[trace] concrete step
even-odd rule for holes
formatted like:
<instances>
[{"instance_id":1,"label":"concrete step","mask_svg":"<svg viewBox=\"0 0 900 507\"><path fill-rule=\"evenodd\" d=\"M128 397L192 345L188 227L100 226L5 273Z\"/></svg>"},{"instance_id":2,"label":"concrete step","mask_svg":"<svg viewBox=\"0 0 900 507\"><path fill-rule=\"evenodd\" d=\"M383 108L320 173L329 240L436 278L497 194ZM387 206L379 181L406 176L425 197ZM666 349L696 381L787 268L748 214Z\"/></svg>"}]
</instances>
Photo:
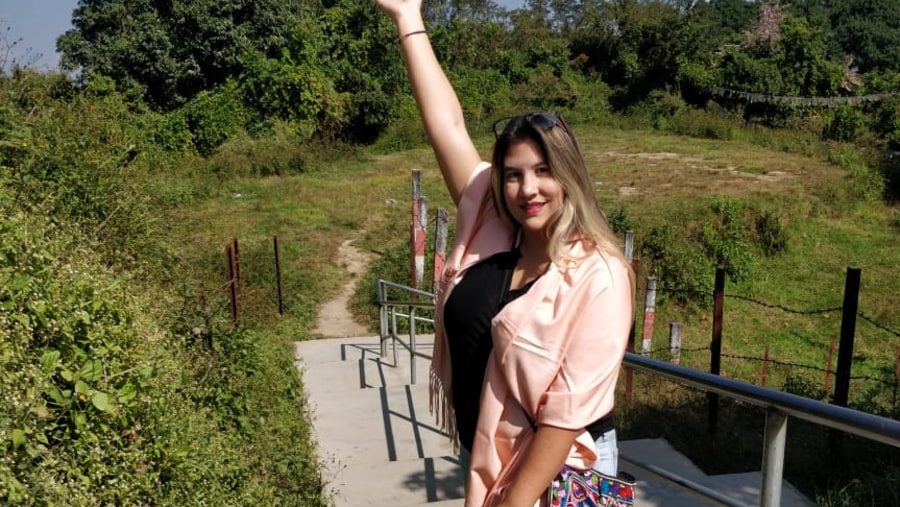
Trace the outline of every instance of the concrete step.
<instances>
[{"instance_id":1,"label":"concrete step","mask_svg":"<svg viewBox=\"0 0 900 507\"><path fill-rule=\"evenodd\" d=\"M452 456L441 456L412 460L405 460L386 463L380 462L358 463L344 467L329 480L329 486L334 490L333 499L336 507L385 506L416 506L425 505L462 506L464 493L462 471L458 464L457 458Z\"/></svg>"},{"instance_id":2,"label":"concrete step","mask_svg":"<svg viewBox=\"0 0 900 507\"><path fill-rule=\"evenodd\" d=\"M394 360L393 348L389 342L386 356L381 359L379 337L333 338L295 342L295 354L297 365L303 372L304 382L311 382L319 388L324 385L327 389L339 390L356 388L402 386L411 383L412 364L409 352L401 346L397 347L396 364ZM427 384L430 359L415 356L416 384ZM420 353L430 355L432 350L433 335L418 335L415 349ZM327 363L340 363L345 365L342 370L321 370L312 366ZM348 365L355 365L356 370L354 376L353 368ZM323 375L332 375L332 377L320 377Z\"/></svg>"},{"instance_id":3,"label":"concrete step","mask_svg":"<svg viewBox=\"0 0 900 507\"><path fill-rule=\"evenodd\" d=\"M702 497L698 497L695 493L661 478L657 475L640 467L641 464L649 464L710 489L747 506L759 506L761 474L757 472L708 476L691 461L672 447L665 439L638 439L619 441L620 457L620 468L638 478L638 492L642 505L690 505L690 501L697 505L719 505ZM803 494L787 481L782 482L781 507L815 507L815 503L811 502Z\"/></svg>"},{"instance_id":4,"label":"concrete step","mask_svg":"<svg viewBox=\"0 0 900 507\"><path fill-rule=\"evenodd\" d=\"M353 506L462 506L463 477L448 439L437 427L428 409L428 359L416 358L417 384L410 385L409 351L398 347L398 361L394 367L392 349L382 360L378 336L315 340L296 343L295 352L312 412L314 437L317 443L323 477L331 487L336 507ZM693 507L719 504L662 478L639 465L645 463L673 473L750 506L758 505L760 474L756 472L709 477L663 439L620 440L620 469L637 477L638 504L643 507ZM782 507L810 507L814 505L786 481L782 491ZM417 351L431 353L433 335L417 336Z\"/></svg>"},{"instance_id":5,"label":"concrete step","mask_svg":"<svg viewBox=\"0 0 900 507\"><path fill-rule=\"evenodd\" d=\"M357 463L375 463L399 461L452 454L452 448L449 438L440 431L428 410L428 394L426 385L358 389L353 392L343 392L332 383L327 388L307 393L313 420L313 429L321 452L328 453L320 457L329 460L340 460L343 465ZM333 369L333 365L326 365L329 369Z\"/></svg>"}]
</instances>

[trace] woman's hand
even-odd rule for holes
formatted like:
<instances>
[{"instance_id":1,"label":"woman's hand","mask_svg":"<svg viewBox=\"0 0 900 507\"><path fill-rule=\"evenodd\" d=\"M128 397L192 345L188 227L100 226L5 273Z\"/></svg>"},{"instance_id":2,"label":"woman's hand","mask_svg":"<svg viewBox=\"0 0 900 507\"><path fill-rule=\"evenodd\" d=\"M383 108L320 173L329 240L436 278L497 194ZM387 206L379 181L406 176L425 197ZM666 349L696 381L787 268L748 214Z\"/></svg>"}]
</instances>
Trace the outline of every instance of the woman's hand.
<instances>
[{"instance_id":1,"label":"woman's hand","mask_svg":"<svg viewBox=\"0 0 900 507\"><path fill-rule=\"evenodd\" d=\"M420 17L421 13L422 0L375 0L377 5L381 9L393 20L399 24L400 20L406 18L406 19Z\"/></svg>"}]
</instances>

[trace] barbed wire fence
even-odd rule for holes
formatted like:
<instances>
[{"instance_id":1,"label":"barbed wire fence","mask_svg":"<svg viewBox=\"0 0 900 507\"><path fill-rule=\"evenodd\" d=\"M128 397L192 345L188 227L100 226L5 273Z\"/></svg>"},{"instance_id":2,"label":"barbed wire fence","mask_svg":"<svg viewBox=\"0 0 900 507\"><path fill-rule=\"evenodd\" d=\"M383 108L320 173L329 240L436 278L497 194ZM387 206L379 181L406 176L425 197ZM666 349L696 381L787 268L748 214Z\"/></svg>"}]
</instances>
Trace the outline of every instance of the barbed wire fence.
<instances>
[{"instance_id":1,"label":"barbed wire fence","mask_svg":"<svg viewBox=\"0 0 900 507\"><path fill-rule=\"evenodd\" d=\"M834 365L835 339L830 339L826 359L821 364L810 364L770 356L768 342L761 356L743 353L727 353L716 347L715 335L708 346L687 348L681 346L681 323L670 322L669 342L667 346L651 346L656 308L655 295L661 293L671 296L687 296L696 301L707 302L715 300L716 292L701 289L666 287L651 275L638 288L638 301L644 300L643 327L634 326L643 332L642 355L702 369L716 370L723 359L729 363L726 371L713 372L766 387L772 387L823 401L840 404L838 388L838 372ZM900 344L898 342L898 352L893 364L888 360L876 369L884 372L884 376L862 375L850 375L851 368L847 365L843 381L853 384L853 408L888 417L900 419ZM840 313L845 322L848 316L843 315L846 307L799 308L738 294L728 294L723 291L720 298L740 301L767 309L804 317L818 317ZM900 332L854 308L851 316L854 323L858 319L865 322L878 332L900 338ZM853 335L848 342L842 343L841 347L850 347L845 353L852 362ZM788 330L780 330L804 341L808 338ZM844 328L847 324L842 321L842 333L846 332ZM714 314L713 323L714 336L716 325ZM720 338L722 323L719 322Z\"/></svg>"}]
</instances>

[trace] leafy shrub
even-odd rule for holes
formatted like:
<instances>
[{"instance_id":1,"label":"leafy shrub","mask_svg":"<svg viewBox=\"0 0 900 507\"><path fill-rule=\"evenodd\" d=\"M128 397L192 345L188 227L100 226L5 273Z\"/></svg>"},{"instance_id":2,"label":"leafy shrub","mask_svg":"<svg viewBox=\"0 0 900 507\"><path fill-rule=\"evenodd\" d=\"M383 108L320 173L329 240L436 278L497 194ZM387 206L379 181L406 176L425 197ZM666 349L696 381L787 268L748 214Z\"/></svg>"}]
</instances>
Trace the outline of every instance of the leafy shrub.
<instances>
[{"instance_id":1,"label":"leafy shrub","mask_svg":"<svg viewBox=\"0 0 900 507\"><path fill-rule=\"evenodd\" d=\"M562 79L546 68L530 73L527 82L519 84L513 86L513 95L530 109L553 111L563 109L572 108L577 104L578 94L576 85L568 79Z\"/></svg>"},{"instance_id":2,"label":"leafy shrub","mask_svg":"<svg viewBox=\"0 0 900 507\"><path fill-rule=\"evenodd\" d=\"M0 499L3 503L64 502L71 505L106 503L127 504L140 503L152 486L152 475L132 473L139 468L142 457L132 446L140 429L151 368L134 360L133 349L138 340L130 315L114 288L115 280L90 260L90 254L58 226L49 222L32 222L20 214L13 214L0 220L0 281L0 362L0 385L4 394L0 402L0 433L5 434L0 462ZM89 492L92 483L104 483L110 479L124 486ZM85 504L83 494L94 499ZM60 474L56 466L68 472Z\"/></svg>"},{"instance_id":3,"label":"leafy shrub","mask_svg":"<svg viewBox=\"0 0 900 507\"><path fill-rule=\"evenodd\" d=\"M294 63L288 58L280 60L259 57L249 62L247 69L241 76L240 89L248 108L255 111L262 117L279 119L289 122L305 140L316 136L329 139L335 138L347 121L347 109L348 93L337 92L333 81L325 74L324 70L309 63Z\"/></svg>"},{"instance_id":4,"label":"leafy shrub","mask_svg":"<svg viewBox=\"0 0 900 507\"><path fill-rule=\"evenodd\" d=\"M198 153L204 156L209 156L219 146L244 127L248 120L248 114L244 109L236 85L232 82L228 82L214 92L202 91L183 108L185 122L191 133L191 139ZM175 141L180 140L180 136L176 136Z\"/></svg>"},{"instance_id":5,"label":"leafy shrub","mask_svg":"<svg viewBox=\"0 0 900 507\"><path fill-rule=\"evenodd\" d=\"M606 212L606 217L610 227L615 233L622 233L628 230L633 230L634 226L634 221L630 218L628 204L623 202L617 205L610 210Z\"/></svg>"},{"instance_id":6,"label":"leafy shrub","mask_svg":"<svg viewBox=\"0 0 900 507\"><path fill-rule=\"evenodd\" d=\"M185 110L181 109L160 116L156 123L153 135L154 142L162 149L169 152L180 153L185 153L196 148L193 141L193 136L188 121Z\"/></svg>"},{"instance_id":7,"label":"leafy shrub","mask_svg":"<svg viewBox=\"0 0 900 507\"><path fill-rule=\"evenodd\" d=\"M428 140L420 118L415 116L404 116L391 124L386 130L373 147L376 152L381 153L392 153L398 151L402 151L427 145Z\"/></svg>"},{"instance_id":8,"label":"leafy shrub","mask_svg":"<svg viewBox=\"0 0 900 507\"><path fill-rule=\"evenodd\" d=\"M506 77L497 70L489 69L484 70L464 68L451 71L448 76L457 91L463 108L468 118L477 123L497 116L498 111L508 110L511 99L509 82Z\"/></svg>"},{"instance_id":9,"label":"leafy shrub","mask_svg":"<svg viewBox=\"0 0 900 507\"><path fill-rule=\"evenodd\" d=\"M635 249L640 252L642 263L649 262L651 272L659 279L660 304L668 298L677 303L700 302L707 301L713 286L714 267L698 248L683 234L674 231L670 224L651 226L644 235L637 235L638 245Z\"/></svg>"},{"instance_id":10,"label":"leafy shrub","mask_svg":"<svg viewBox=\"0 0 900 507\"><path fill-rule=\"evenodd\" d=\"M877 170L869 166L858 151L851 147L829 152L829 161L834 164L847 170L848 174L845 182L841 183L842 192L850 199L866 202L873 202L881 200L885 193L885 180L883 175Z\"/></svg>"},{"instance_id":11,"label":"leafy shrub","mask_svg":"<svg viewBox=\"0 0 900 507\"><path fill-rule=\"evenodd\" d=\"M566 110L565 119L573 124L580 123L610 122L611 108L609 101L611 90L607 84L599 79L592 80L576 75L569 79L574 86L577 96L576 104L570 109Z\"/></svg>"},{"instance_id":12,"label":"leafy shrub","mask_svg":"<svg viewBox=\"0 0 900 507\"><path fill-rule=\"evenodd\" d=\"M785 392L817 400L827 400L828 394L816 384L803 377L793 375L789 375L785 380L782 389Z\"/></svg>"},{"instance_id":13,"label":"leafy shrub","mask_svg":"<svg viewBox=\"0 0 900 507\"><path fill-rule=\"evenodd\" d=\"M11 194L23 209L58 218L69 223L75 223L89 238L101 240L97 247L111 259L135 261L155 248L153 238L155 222L146 218L150 203L141 191L149 137L147 126L139 122L123 96L112 92L99 96L85 92L59 101L30 80L26 83L11 81L0 81L0 92L9 95L22 95L21 86L35 87L28 94L29 110L11 107L0 113L12 140L23 139L5 145L0 142L0 153L8 165L7 182Z\"/></svg>"},{"instance_id":14,"label":"leafy shrub","mask_svg":"<svg viewBox=\"0 0 900 507\"><path fill-rule=\"evenodd\" d=\"M757 244L765 255L772 256L785 252L787 248L788 239L784 224L779 215L773 211L765 211L756 218L754 227L756 235L755 238Z\"/></svg>"},{"instance_id":15,"label":"leafy shrub","mask_svg":"<svg viewBox=\"0 0 900 507\"><path fill-rule=\"evenodd\" d=\"M826 123L822 132L822 136L824 139L848 142L857 140L861 132L866 126L867 118L863 111L851 105L844 105L842 106L837 106L829 110L826 115Z\"/></svg>"},{"instance_id":16,"label":"leafy shrub","mask_svg":"<svg viewBox=\"0 0 900 507\"><path fill-rule=\"evenodd\" d=\"M728 114L699 110L691 108L684 108L677 111L672 117L661 124L666 126L665 129L678 134L701 138L725 140L733 140L735 128L738 124L734 117Z\"/></svg>"},{"instance_id":17,"label":"leafy shrub","mask_svg":"<svg viewBox=\"0 0 900 507\"><path fill-rule=\"evenodd\" d=\"M744 220L745 206L740 202L732 199L721 198L712 200L711 209L716 215L716 219L703 225L699 237L700 242L709 258L718 266L722 267L733 281L739 282L745 279L750 275L754 261L746 235Z\"/></svg>"},{"instance_id":18,"label":"leafy shrub","mask_svg":"<svg viewBox=\"0 0 900 507\"><path fill-rule=\"evenodd\" d=\"M272 123L269 131L259 136L251 136L244 131L240 131L218 148L209 158L209 164L214 173L229 177L241 176L245 177L296 174L305 171L307 152L306 144L299 134L286 122L277 120Z\"/></svg>"}]
</instances>

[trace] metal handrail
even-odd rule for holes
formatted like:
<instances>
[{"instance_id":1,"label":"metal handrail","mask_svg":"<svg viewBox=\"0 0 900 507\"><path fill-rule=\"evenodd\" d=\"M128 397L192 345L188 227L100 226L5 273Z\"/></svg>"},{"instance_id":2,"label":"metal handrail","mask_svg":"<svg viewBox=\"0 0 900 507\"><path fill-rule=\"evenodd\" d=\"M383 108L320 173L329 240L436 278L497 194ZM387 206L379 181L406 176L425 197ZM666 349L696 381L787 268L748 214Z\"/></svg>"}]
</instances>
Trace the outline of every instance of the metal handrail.
<instances>
[{"instance_id":1,"label":"metal handrail","mask_svg":"<svg viewBox=\"0 0 900 507\"><path fill-rule=\"evenodd\" d=\"M900 421L826 403L797 395L759 386L650 358L633 353L627 352L625 358L625 365L654 374L675 382L749 403L757 406L779 410L787 415L856 435L900 448Z\"/></svg>"},{"instance_id":2,"label":"metal handrail","mask_svg":"<svg viewBox=\"0 0 900 507\"><path fill-rule=\"evenodd\" d=\"M731 379L627 352L624 361L626 366L662 377L668 380L766 408L766 414L760 499L760 507L780 507L783 468L788 416L794 417L900 448L900 421L874 415L844 407L832 405L800 396Z\"/></svg>"},{"instance_id":3,"label":"metal handrail","mask_svg":"<svg viewBox=\"0 0 900 507\"><path fill-rule=\"evenodd\" d=\"M393 365L397 367L397 351L398 345L402 346L409 352L410 366L410 384L416 384L416 356L431 359L428 355L416 351L416 325L420 322L434 324L434 319L416 316L416 309L434 309L434 294L426 291L381 279L377 279L376 287L380 318L380 351L382 357L386 356L388 340L392 343ZM397 317L408 319L409 325L408 343L404 342L398 333L397 324ZM389 299L389 289L400 290L409 299L393 301ZM406 308L408 313L401 313L397 311L401 308ZM423 300L416 300L414 296L421 296Z\"/></svg>"},{"instance_id":4,"label":"metal handrail","mask_svg":"<svg viewBox=\"0 0 900 507\"><path fill-rule=\"evenodd\" d=\"M900 448L900 421L830 404L796 395L735 380L627 352L624 359L624 365L674 382L762 407L767 410L765 427L760 502L760 507L779 507L781 502L781 489L788 416L793 417ZM392 339L406 347L396 334L396 308L402 306L410 308L410 343L411 377L414 384L415 356L430 357L415 351L415 321L434 321L415 317L415 308L434 308L434 294L378 279L378 297L381 313L382 355L386 354L386 339ZM635 462L623 456L623 460L631 462L665 479L721 502L722 498L716 498L689 481L650 465ZM385 288L391 288L431 298L430 303L389 301ZM390 333L387 328L387 319L390 315L392 322ZM396 366L396 346L394 346L394 357Z\"/></svg>"}]
</instances>

